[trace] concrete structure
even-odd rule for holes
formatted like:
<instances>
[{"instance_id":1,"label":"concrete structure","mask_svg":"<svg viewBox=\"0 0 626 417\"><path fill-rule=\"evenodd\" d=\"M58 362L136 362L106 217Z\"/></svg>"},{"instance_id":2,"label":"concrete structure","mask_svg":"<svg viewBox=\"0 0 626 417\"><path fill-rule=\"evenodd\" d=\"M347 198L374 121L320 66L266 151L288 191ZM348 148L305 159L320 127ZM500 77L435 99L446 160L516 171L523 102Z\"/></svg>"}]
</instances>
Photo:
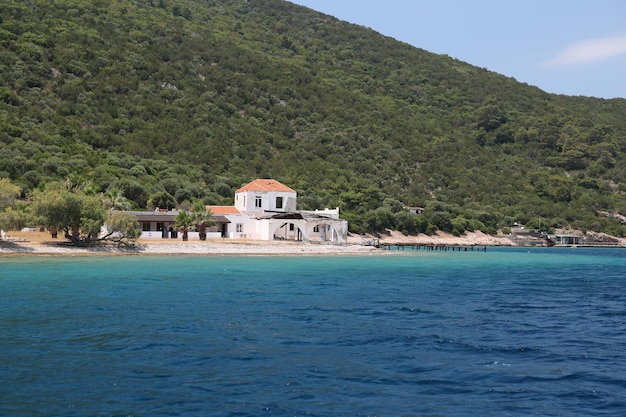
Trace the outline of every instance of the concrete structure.
<instances>
[{"instance_id":1,"label":"concrete structure","mask_svg":"<svg viewBox=\"0 0 626 417\"><path fill-rule=\"evenodd\" d=\"M325 242L337 244L347 243L348 222L339 218L339 208L310 211L296 211L297 195L296 191L273 179L257 179L242 187L235 192L234 206L208 206L217 221L217 225L208 229L207 238L245 238L259 240L289 240L311 242ZM158 209L154 212L133 212L142 226L142 238L176 238L178 233L172 228L178 211L163 211ZM198 232L189 232L189 239L195 239Z\"/></svg>"},{"instance_id":2,"label":"concrete structure","mask_svg":"<svg viewBox=\"0 0 626 417\"><path fill-rule=\"evenodd\" d=\"M550 234L549 239L555 243L555 246L577 246L583 244L583 235L561 234L556 234L551 236Z\"/></svg>"}]
</instances>

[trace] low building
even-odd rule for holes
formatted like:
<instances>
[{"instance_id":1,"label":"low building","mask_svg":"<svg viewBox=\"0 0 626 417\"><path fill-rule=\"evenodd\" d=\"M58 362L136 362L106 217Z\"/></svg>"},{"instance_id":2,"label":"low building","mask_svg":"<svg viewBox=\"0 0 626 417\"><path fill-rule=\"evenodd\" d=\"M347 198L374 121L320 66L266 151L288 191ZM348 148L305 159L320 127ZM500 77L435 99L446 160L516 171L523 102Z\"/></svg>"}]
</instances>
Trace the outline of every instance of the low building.
<instances>
[{"instance_id":1,"label":"low building","mask_svg":"<svg viewBox=\"0 0 626 417\"><path fill-rule=\"evenodd\" d=\"M161 209L157 209L154 211L134 211L129 212L136 217L140 225L142 231L141 238L148 239L157 239L178 238L178 231L173 227L176 221L176 217L180 211ZM220 230L230 221L225 217L218 214L214 214L217 225L211 228L207 232L207 238L221 237ZM198 237L198 231L189 231L189 239Z\"/></svg>"}]
</instances>

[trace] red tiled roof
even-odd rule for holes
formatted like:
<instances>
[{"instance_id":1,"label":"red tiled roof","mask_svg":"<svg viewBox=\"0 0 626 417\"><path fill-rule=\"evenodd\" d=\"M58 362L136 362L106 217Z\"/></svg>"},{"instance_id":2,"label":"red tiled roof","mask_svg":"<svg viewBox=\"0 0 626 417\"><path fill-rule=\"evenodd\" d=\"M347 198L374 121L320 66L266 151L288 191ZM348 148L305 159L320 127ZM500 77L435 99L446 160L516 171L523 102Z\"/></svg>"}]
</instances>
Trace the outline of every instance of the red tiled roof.
<instances>
[{"instance_id":1,"label":"red tiled roof","mask_svg":"<svg viewBox=\"0 0 626 417\"><path fill-rule=\"evenodd\" d=\"M278 181L271 179L257 179L240 188L235 192L252 191L261 191L266 192L270 191L281 192L288 192L295 193L295 191L283 184Z\"/></svg>"},{"instance_id":2,"label":"red tiled roof","mask_svg":"<svg viewBox=\"0 0 626 417\"><path fill-rule=\"evenodd\" d=\"M213 215L217 215L236 214L240 214L240 211L234 206L205 206L209 209L210 209Z\"/></svg>"}]
</instances>

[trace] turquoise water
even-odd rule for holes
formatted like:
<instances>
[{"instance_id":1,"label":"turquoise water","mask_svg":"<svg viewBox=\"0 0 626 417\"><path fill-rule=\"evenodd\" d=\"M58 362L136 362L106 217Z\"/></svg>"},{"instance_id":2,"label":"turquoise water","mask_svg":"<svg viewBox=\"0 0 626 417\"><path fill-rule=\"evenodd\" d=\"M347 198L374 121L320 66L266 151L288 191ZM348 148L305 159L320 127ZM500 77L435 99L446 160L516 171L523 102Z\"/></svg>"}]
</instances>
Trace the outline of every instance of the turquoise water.
<instances>
[{"instance_id":1,"label":"turquoise water","mask_svg":"<svg viewBox=\"0 0 626 417\"><path fill-rule=\"evenodd\" d=\"M30 257L0 258L0 416L423 416L620 416L626 414L626 249L494 249L484 253L412 253L395 256L320 257Z\"/></svg>"}]
</instances>

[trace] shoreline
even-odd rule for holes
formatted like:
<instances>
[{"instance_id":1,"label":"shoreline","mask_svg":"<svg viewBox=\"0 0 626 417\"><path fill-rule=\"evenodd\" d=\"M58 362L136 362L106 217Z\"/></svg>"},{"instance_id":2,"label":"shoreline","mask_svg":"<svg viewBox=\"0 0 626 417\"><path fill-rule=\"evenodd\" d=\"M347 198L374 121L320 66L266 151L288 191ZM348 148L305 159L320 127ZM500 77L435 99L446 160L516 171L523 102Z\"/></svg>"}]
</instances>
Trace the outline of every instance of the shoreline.
<instances>
[{"instance_id":1,"label":"shoreline","mask_svg":"<svg viewBox=\"0 0 626 417\"><path fill-rule=\"evenodd\" d=\"M382 238L367 236L351 236L346 244L336 245L325 243L311 243L288 241L272 241L216 239L207 239L206 241L192 240L184 242L180 239L139 239L134 247L126 247L108 243L90 247L76 247L69 245L63 237L52 239L48 232L13 232L8 240L0 240L0 257L13 256L174 256L288 256L360 255L389 255L397 252L379 249L372 245L376 242L411 243L430 245L471 246L504 246L512 246L513 242L504 242L499 239L488 236L463 236L458 238L451 236L406 236L394 233Z\"/></svg>"},{"instance_id":2,"label":"shoreline","mask_svg":"<svg viewBox=\"0 0 626 417\"><path fill-rule=\"evenodd\" d=\"M273 241L208 239L206 241L192 240L184 242L180 239L141 239L136 242L135 246L127 247L111 243L106 243L89 247L76 247L71 245L63 238L52 239L48 233L36 232L14 232L8 240L0 240L0 257L15 256L168 256L244 256L335 255L370 254L374 253L378 254L384 252L374 247L351 243L343 245L335 245L316 243Z\"/></svg>"},{"instance_id":3,"label":"shoreline","mask_svg":"<svg viewBox=\"0 0 626 417\"><path fill-rule=\"evenodd\" d=\"M64 238L52 239L48 232L13 232L10 238L0 241L0 257L17 256L192 256L311 256L338 255L386 255L404 253L404 251L392 251L380 249L374 246L375 243L459 247L477 246L482 247L513 247L518 245L507 237L486 235L480 232L470 232L458 237L443 233L428 235L406 236L398 232L391 232L381 237L353 235L349 237L348 243L340 245L324 243L310 243L290 241L265 241L237 239L209 239L205 241L193 240L184 242L180 239L139 239L134 247L124 247L109 243L91 247L76 247L69 245ZM626 243L625 239L621 242L621 248Z\"/></svg>"},{"instance_id":4,"label":"shoreline","mask_svg":"<svg viewBox=\"0 0 626 417\"><path fill-rule=\"evenodd\" d=\"M0 245L0 257L25 256L304 256L381 254L390 253L371 246L355 245L324 245L300 243L296 245L286 245L244 244L194 243L185 242L185 244L160 244L140 243L132 247L119 247L115 245L102 245L90 247L76 247L60 244L30 244L26 242L18 242L7 244L3 241Z\"/></svg>"}]
</instances>

